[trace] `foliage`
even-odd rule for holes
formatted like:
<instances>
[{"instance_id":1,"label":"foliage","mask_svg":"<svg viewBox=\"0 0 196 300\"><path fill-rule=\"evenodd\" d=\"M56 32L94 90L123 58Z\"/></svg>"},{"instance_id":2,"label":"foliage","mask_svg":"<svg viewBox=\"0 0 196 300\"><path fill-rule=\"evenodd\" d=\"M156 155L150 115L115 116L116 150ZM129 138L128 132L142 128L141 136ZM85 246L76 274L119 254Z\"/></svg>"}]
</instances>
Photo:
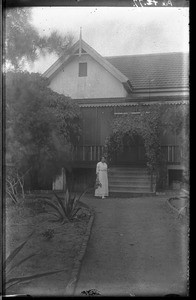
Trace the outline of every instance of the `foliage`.
<instances>
[{"instance_id":1,"label":"foliage","mask_svg":"<svg viewBox=\"0 0 196 300\"><path fill-rule=\"evenodd\" d=\"M11 198L13 203L18 203L19 199L19 195L22 194L22 198L24 199L25 198L24 187L24 179L25 175L30 171L28 169L24 174L20 174L20 173L17 168L13 167L7 167L6 174L6 194Z\"/></svg>"},{"instance_id":2,"label":"foliage","mask_svg":"<svg viewBox=\"0 0 196 300\"><path fill-rule=\"evenodd\" d=\"M17 262L15 262L15 258L22 250L26 244L29 240L32 235L33 235L34 231L22 242L22 243L13 250L11 252L5 260L3 264L3 272L6 276L5 288L6 290L12 286L29 281L42 277L58 273L63 271L65 270L59 270L47 272L39 273L30 276L16 277L10 277L9 279L9 275L13 269L20 266L21 264L30 259L36 255L36 253L33 253L20 260Z\"/></svg>"},{"instance_id":3,"label":"foliage","mask_svg":"<svg viewBox=\"0 0 196 300\"><path fill-rule=\"evenodd\" d=\"M72 148L78 141L80 134L80 114L79 107L67 97L54 92L47 86L47 80L42 77L38 74L33 74L18 72L7 72L6 79L6 149L9 154L14 165L23 175L27 169L31 168L30 175L34 180L38 181L33 183L36 187L45 182L57 174L62 167L68 168L71 160L71 154Z\"/></svg>"},{"instance_id":4,"label":"foliage","mask_svg":"<svg viewBox=\"0 0 196 300\"><path fill-rule=\"evenodd\" d=\"M57 31L53 31L49 36L41 36L38 31L31 22L32 20L32 8L10 8L5 10L6 35L5 36L5 59L16 69L21 68L25 62L34 62L40 55L44 55L48 53L55 53L59 56L63 51L68 52L73 42L73 38L69 33L65 36L61 36Z\"/></svg>"},{"instance_id":5,"label":"foliage","mask_svg":"<svg viewBox=\"0 0 196 300\"><path fill-rule=\"evenodd\" d=\"M112 160L114 153L118 152L122 152L124 146L125 140L127 144L128 143L134 141L138 135L139 136L142 137L145 146L148 166L151 171L156 171L157 166L160 160L160 143L159 139L160 133L160 127L158 126L160 123L160 105L156 105L152 108L148 107L148 112L142 106L140 110L140 114L136 114L128 113L125 117L117 116L114 120L112 128L113 132L112 136L107 140L106 144L108 155Z\"/></svg>"},{"instance_id":6,"label":"foliage","mask_svg":"<svg viewBox=\"0 0 196 300\"><path fill-rule=\"evenodd\" d=\"M50 210L46 213L52 215L56 218L51 221L56 222L61 222L59 223L63 224L66 222L72 222L81 208L78 204L81 197L87 192L88 188L86 190L79 195L79 197L76 197L76 195L72 196L72 194L70 194L67 188L63 196L63 197L58 196L54 191L55 198L54 196L52 199L48 197L44 197L45 199L40 198L41 202L42 201L51 208L52 208L52 213Z\"/></svg>"},{"instance_id":7,"label":"foliage","mask_svg":"<svg viewBox=\"0 0 196 300\"><path fill-rule=\"evenodd\" d=\"M99 177L97 175L95 185L95 189L99 188L97 187L102 187L102 185L100 181L99 182Z\"/></svg>"},{"instance_id":8,"label":"foliage","mask_svg":"<svg viewBox=\"0 0 196 300\"><path fill-rule=\"evenodd\" d=\"M101 294L98 290L94 289L89 289L91 290L83 291L82 290L81 295L88 296L92 296L101 295Z\"/></svg>"},{"instance_id":9,"label":"foliage","mask_svg":"<svg viewBox=\"0 0 196 300\"><path fill-rule=\"evenodd\" d=\"M182 144L187 148L187 139L189 130L188 121L189 123L189 118L187 106L180 105L178 106L170 107L166 104L153 104L155 105L141 106L138 108L139 114L135 114L129 113L125 116L116 116L112 125L112 134L106 141L105 146L109 160L114 160L116 154L123 151L125 144L133 143L138 136L142 138L146 150L147 166L150 173L154 176L156 176L156 181L159 186L164 186L166 183L166 174L167 172L165 159L161 151L161 137L165 130L178 133L179 134L184 131ZM189 153L187 149L185 153Z\"/></svg>"},{"instance_id":10,"label":"foliage","mask_svg":"<svg viewBox=\"0 0 196 300\"><path fill-rule=\"evenodd\" d=\"M189 181L189 155L190 147L189 145L190 141L189 136L190 138L190 127L189 123L190 121L189 106L187 105L183 105L175 107L175 109L169 108L167 108L165 115L164 113L164 118L162 119L163 127L167 128L167 130L178 135L179 137L179 142L181 146L182 152L182 162L184 166L185 172L184 177L185 181Z\"/></svg>"}]
</instances>

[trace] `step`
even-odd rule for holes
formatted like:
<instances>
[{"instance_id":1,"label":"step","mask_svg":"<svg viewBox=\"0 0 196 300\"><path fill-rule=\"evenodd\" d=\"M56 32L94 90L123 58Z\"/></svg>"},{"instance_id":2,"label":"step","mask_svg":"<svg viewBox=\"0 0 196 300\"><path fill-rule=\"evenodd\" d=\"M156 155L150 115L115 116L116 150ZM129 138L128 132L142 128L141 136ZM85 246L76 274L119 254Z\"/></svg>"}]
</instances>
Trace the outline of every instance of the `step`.
<instances>
[{"instance_id":1,"label":"step","mask_svg":"<svg viewBox=\"0 0 196 300\"><path fill-rule=\"evenodd\" d=\"M128 189L124 190L126 189L122 190L118 190L112 189L114 190L109 190L109 193L110 195L115 193L122 194L124 193L129 194L136 194L136 193L141 195L146 194L153 194L151 190L126 190Z\"/></svg>"},{"instance_id":2,"label":"step","mask_svg":"<svg viewBox=\"0 0 196 300\"><path fill-rule=\"evenodd\" d=\"M150 176L150 174L148 172L144 171L145 172L135 171L110 171L109 169L108 174L116 175L114 174L125 175L123 174L127 175L125 174L132 175L143 175Z\"/></svg>"},{"instance_id":3,"label":"step","mask_svg":"<svg viewBox=\"0 0 196 300\"><path fill-rule=\"evenodd\" d=\"M147 188L147 189L151 187L151 185L149 184L145 184L143 185L135 183L137 184L126 184L122 183L120 184L114 184L116 185L112 184L109 184L109 187L112 188L118 189L119 188L135 188L133 189L138 188L138 189L141 188Z\"/></svg>"},{"instance_id":4,"label":"step","mask_svg":"<svg viewBox=\"0 0 196 300\"><path fill-rule=\"evenodd\" d=\"M151 181L151 178L147 176L108 176L108 180L114 180L115 182L120 181L143 181L141 180L146 181Z\"/></svg>"},{"instance_id":5,"label":"step","mask_svg":"<svg viewBox=\"0 0 196 300\"><path fill-rule=\"evenodd\" d=\"M148 169L146 168L130 168L126 167L128 168L124 167L126 168L109 168L109 170L120 171L137 171L141 172L148 171Z\"/></svg>"},{"instance_id":6,"label":"step","mask_svg":"<svg viewBox=\"0 0 196 300\"><path fill-rule=\"evenodd\" d=\"M115 175L123 176L124 175L134 175L145 176L149 176L151 175L147 172L131 171L110 171L109 170L108 175L116 176Z\"/></svg>"},{"instance_id":7,"label":"step","mask_svg":"<svg viewBox=\"0 0 196 300\"><path fill-rule=\"evenodd\" d=\"M143 168L137 167L139 168L135 167L110 167L109 170L116 170L114 171L119 170L124 170L122 171L127 170L143 171L147 171L147 168Z\"/></svg>"},{"instance_id":8,"label":"step","mask_svg":"<svg viewBox=\"0 0 196 300\"><path fill-rule=\"evenodd\" d=\"M111 182L117 183L120 182L134 183L135 182L144 183L142 182L146 183L150 183L151 181L150 179L146 178L137 178L133 177L135 178L108 178L108 181Z\"/></svg>"},{"instance_id":9,"label":"step","mask_svg":"<svg viewBox=\"0 0 196 300\"><path fill-rule=\"evenodd\" d=\"M113 183L109 183L109 186L112 187L117 187L115 188L122 187L139 187L137 188L143 187L147 187L145 188L151 187L150 183L142 183L142 184L137 182L135 183L130 183L120 182L115 184Z\"/></svg>"},{"instance_id":10,"label":"step","mask_svg":"<svg viewBox=\"0 0 196 300\"><path fill-rule=\"evenodd\" d=\"M115 181L117 182L113 181L110 181L108 182L110 186L117 185L115 186L124 185L128 186L132 185L134 186L138 185L145 186L150 186L151 184L151 182L147 181L141 181L143 182L137 181L130 181L132 182L128 181Z\"/></svg>"},{"instance_id":11,"label":"step","mask_svg":"<svg viewBox=\"0 0 196 300\"><path fill-rule=\"evenodd\" d=\"M137 176L139 175L135 176L136 175L132 176L108 176L108 180L112 180L119 181L117 180L123 181L121 180L128 181L137 181L141 180L140 181L144 180L147 181L151 181L151 177L147 176Z\"/></svg>"},{"instance_id":12,"label":"step","mask_svg":"<svg viewBox=\"0 0 196 300\"><path fill-rule=\"evenodd\" d=\"M144 197L155 196L155 193L149 192L136 192L138 191L132 192L121 192L117 191L111 192L110 190L109 195L109 197L120 198L128 198L132 197L130 198L139 197Z\"/></svg>"},{"instance_id":13,"label":"step","mask_svg":"<svg viewBox=\"0 0 196 300\"><path fill-rule=\"evenodd\" d=\"M151 190L151 188L150 187L132 186L117 186L119 187L113 186L109 186L109 191L114 192L119 191L120 193L120 191L129 192L133 191L136 192L134 191L150 192Z\"/></svg>"},{"instance_id":14,"label":"step","mask_svg":"<svg viewBox=\"0 0 196 300\"><path fill-rule=\"evenodd\" d=\"M151 177L147 169L148 168L140 167L126 167L120 166L122 167L113 167L109 169L108 176L109 188L109 192L113 193L136 194L152 194L151 187Z\"/></svg>"}]
</instances>

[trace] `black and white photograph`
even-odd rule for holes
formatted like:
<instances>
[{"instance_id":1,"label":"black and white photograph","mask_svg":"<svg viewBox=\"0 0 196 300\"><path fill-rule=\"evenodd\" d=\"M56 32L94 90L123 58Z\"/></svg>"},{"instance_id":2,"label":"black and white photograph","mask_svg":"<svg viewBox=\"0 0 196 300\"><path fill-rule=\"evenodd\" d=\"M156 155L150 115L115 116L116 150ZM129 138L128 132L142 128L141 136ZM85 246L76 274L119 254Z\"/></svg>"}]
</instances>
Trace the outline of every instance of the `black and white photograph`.
<instances>
[{"instance_id":1,"label":"black and white photograph","mask_svg":"<svg viewBox=\"0 0 196 300\"><path fill-rule=\"evenodd\" d=\"M120 6L119 2L97 4L85 5L85 0L79 0L69 5L35 6L4 6L3 11L3 148L4 152L3 171L3 256L2 273L3 279L2 296L9 296L53 297L116 296L141 297L160 296L189 296L189 240L190 224L189 193L190 187L189 172L189 2L166 0L130 0Z\"/></svg>"}]
</instances>

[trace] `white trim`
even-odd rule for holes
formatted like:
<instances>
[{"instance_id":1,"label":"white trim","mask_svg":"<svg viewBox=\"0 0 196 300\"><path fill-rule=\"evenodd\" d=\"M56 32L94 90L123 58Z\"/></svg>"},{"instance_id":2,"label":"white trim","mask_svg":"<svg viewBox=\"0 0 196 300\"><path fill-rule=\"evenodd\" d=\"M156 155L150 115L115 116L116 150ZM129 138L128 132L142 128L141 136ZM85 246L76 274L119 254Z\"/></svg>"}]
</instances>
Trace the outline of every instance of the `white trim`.
<instances>
[{"instance_id":1,"label":"white trim","mask_svg":"<svg viewBox=\"0 0 196 300\"><path fill-rule=\"evenodd\" d=\"M125 112L115 112L114 115L127 115L129 113Z\"/></svg>"},{"instance_id":2,"label":"white trim","mask_svg":"<svg viewBox=\"0 0 196 300\"><path fill-rule=\"evenodd\" d=\"M176 105L180 105L183 104L187 105L190 103L187 101L161 101L163 102L157 101L152 101L150 102L143 102L137 103L139 102L120 103L108 103L86 104L82 104L78 103L79 106L82 107L108 107L125 106L134 106L145 105L162 104Z\"/></svg>"}]
</instances>

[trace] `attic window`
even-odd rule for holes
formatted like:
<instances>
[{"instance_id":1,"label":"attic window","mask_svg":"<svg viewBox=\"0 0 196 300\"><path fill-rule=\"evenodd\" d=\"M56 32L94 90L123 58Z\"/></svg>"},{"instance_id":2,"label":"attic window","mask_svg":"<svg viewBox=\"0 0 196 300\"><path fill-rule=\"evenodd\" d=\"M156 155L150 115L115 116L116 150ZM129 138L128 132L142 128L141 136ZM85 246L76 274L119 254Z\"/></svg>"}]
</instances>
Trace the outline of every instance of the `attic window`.
<instances>
[{"instance_id":1,"label":"attic window","mask_svg":"<svg viewBox=\"0 0 196 300\"><path fill-rule=\"evenodd\" d=\"M86 77L87 75L87 63L79 63L79 77Z\"/></svg>"}]
</instances>

